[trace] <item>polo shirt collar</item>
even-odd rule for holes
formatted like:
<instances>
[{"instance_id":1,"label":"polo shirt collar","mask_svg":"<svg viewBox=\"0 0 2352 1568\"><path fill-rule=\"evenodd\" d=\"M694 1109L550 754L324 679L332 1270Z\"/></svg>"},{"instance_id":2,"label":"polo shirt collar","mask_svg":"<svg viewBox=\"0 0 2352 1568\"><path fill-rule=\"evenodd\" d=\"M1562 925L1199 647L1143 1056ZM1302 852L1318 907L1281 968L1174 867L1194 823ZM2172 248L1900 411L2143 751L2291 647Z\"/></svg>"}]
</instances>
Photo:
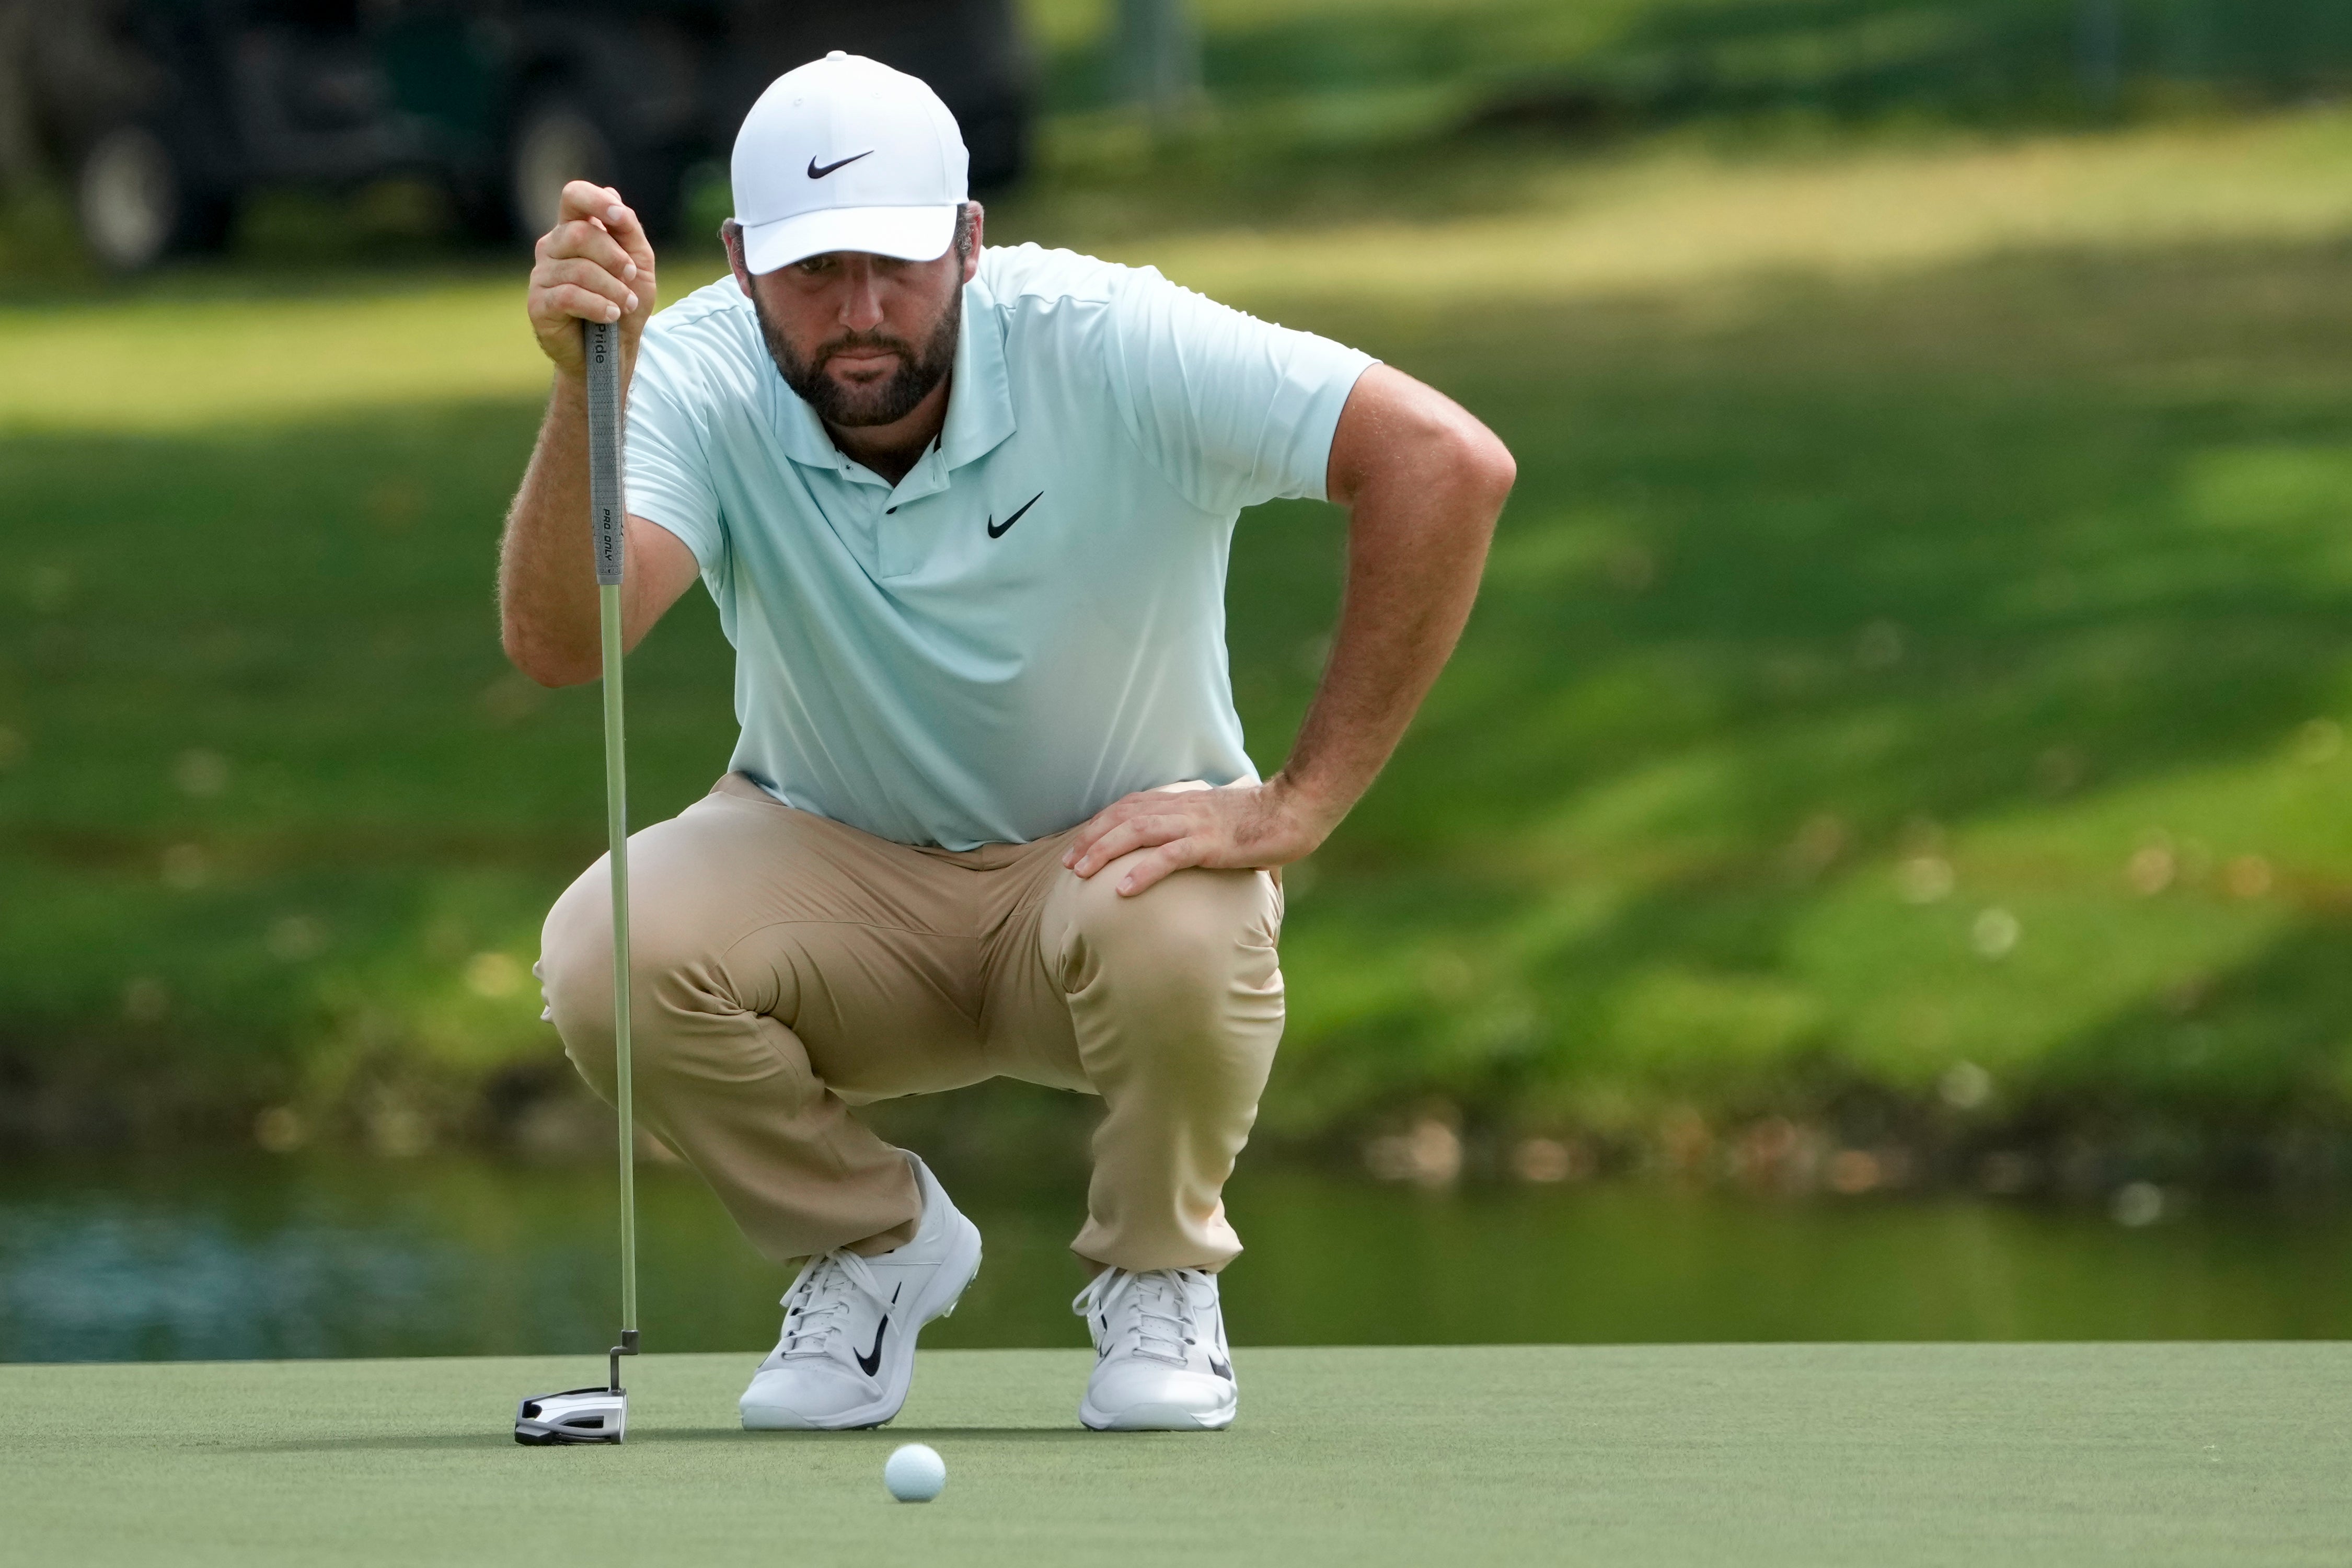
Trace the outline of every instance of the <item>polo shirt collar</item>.
<instances>
[{"instance_id":1,"label":"polo shirt collar","mask_svg":"<svg viewBox=\"0 0 2352 1568\"><path fill-rule=\"evenodd\" d=\"M939 446L945 469L950 471L985 456L1014 433L1016 425L1005 352L1003 321L992 297L977 277L963 289L962 321L947 413Z\"/></svg>"},{"instance_id":2,"label":"polo shirt collar","mask_svg":"<svg viewBox=\"0 0 2352 1568\"><path fill-rule=\"evenodd\" d=\"M943 474L982 458L1016 432L1003 337L1004 328L992 297L976 279L964 289L962 321L953 368L947 415L934 451ZM775 402L773 426L789 458L804 466L845 471L855 466L838 448L814 411L776 375L769 382Z\"/></svg>"}]
</instances>

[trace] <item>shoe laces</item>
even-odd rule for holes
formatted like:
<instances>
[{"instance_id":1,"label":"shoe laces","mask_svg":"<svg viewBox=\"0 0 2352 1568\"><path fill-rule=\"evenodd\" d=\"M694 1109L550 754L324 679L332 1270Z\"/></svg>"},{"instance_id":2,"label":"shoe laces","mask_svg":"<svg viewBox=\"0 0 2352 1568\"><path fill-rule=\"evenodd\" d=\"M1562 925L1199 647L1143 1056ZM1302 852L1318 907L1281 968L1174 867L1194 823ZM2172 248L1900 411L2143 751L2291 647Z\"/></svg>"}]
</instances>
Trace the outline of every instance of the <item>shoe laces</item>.
<instances>
[{"instance_id":1,"label":"shoe laces","mask_svg":"<svg viewBox=\"0 0 2352 1568\"><path fill-rule=\"evenodd\" d=\"M1160 1269L1135 1272L1111 1268L1102 1271L1072 1302L1072 1311L1093 1323L1097 1317L1107 1323L1102 1348L1107 1354L1114 1339L1131 1348L1132 1353L1181 1366L1187 1363L1190 1348L1197 1342L1197 1306L1190 1282L1200 1271L1188 1269Z\"/></svg>"},{"instance_id":2,"label":"shoe laces","mask_svg":"<svg viewBox=\"0 0 2352 1568\"><path fill-rule=\"evenodd\" d=\"M863 1257L845 1249L813 1256L806 1263L780 1303L786 1309L782 1337L777 1352L783 1357L826 1354L833 1339L847 1327L849 1316L860 1294L868 1298L886 1314L892 1305Z\"/></svg>"}]
</instances>

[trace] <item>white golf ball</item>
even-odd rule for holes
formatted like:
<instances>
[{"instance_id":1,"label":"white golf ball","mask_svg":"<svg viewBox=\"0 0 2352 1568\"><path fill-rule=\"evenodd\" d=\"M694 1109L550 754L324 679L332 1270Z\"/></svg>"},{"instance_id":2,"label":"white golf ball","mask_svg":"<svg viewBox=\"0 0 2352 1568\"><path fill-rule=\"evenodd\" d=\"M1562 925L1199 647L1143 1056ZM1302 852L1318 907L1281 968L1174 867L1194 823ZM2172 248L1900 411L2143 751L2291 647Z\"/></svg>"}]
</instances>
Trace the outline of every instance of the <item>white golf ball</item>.
<instances>
[{"instance_id":1,"label":"white golf ball","mask_svg":"<svg viewBox=\"0 0 2352 1568\"><path fill-rule=\"evenodd\" d=\"M934 1499L943 1489L947 1477L945 1463L937 1451L924 1444L907 1444L893 1450L884 1468L884 1483L894 1499L903 1502L923 1502Z\"/></svg>"}]
</instances>

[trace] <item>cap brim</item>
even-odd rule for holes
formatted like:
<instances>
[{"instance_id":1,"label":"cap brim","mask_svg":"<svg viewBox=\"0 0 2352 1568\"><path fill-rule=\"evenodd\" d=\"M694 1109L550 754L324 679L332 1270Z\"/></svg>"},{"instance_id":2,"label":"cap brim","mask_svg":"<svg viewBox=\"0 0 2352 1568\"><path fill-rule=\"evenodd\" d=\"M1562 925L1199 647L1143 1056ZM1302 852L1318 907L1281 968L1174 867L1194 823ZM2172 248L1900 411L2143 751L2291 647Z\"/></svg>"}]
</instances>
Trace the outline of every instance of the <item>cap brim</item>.
<instances>
[{"instance_id":1,"label":"cap brim","mask_svg":"<svg viewBox=\"0 0 2352 1568\"><path fill-rule=\"evenodd\" d=\"M910 261L930 260L945 254L952 241L959 206L950 205L938 206L898 206L824 209L742 228L746 265L752 274L763 274L819 254L842 251L868 253Z\"/></svg>"}]
</instances>

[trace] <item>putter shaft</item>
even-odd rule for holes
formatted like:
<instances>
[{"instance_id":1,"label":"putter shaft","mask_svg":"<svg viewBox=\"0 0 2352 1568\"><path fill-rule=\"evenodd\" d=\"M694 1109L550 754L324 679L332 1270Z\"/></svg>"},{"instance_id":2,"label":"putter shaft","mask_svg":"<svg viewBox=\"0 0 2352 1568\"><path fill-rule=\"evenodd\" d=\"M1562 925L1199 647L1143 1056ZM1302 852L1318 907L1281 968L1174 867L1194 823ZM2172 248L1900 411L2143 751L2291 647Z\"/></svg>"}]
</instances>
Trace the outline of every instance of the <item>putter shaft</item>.
<instances>
[{"instance_id":1,"label":"putter shaft","mask_svg":"<svg viewBox=\"0 0 2352 1568\"><path fill-rule=\"evenodd\" d=\"M637 1320L630 976L630 934L623 665L625 653L622 589L625 555L625 500L624 496L620 334L615 323L585 322L583 332L586 361L593 539L599 587L609 857L613 915L616 1085L622 1267L622 1341L611 1352L613 1392L621 1392L618 1358L637 1352Z\"/></svg>"},{"instance_id":2,"label":"putter shaft","mask_svg":"<svg viewBox=\"0 0 2352 1568\"><path fill-rule=\"evenodd\" d=\"M616 1098L618 1125L623 1328L626 1353L634 1353L637 1321L634 1171L633 1071L631 1050L630 937L623 676L623 637L619 584L600 585L609 855L613 909Z\"/></svg>"}]
</instances>

